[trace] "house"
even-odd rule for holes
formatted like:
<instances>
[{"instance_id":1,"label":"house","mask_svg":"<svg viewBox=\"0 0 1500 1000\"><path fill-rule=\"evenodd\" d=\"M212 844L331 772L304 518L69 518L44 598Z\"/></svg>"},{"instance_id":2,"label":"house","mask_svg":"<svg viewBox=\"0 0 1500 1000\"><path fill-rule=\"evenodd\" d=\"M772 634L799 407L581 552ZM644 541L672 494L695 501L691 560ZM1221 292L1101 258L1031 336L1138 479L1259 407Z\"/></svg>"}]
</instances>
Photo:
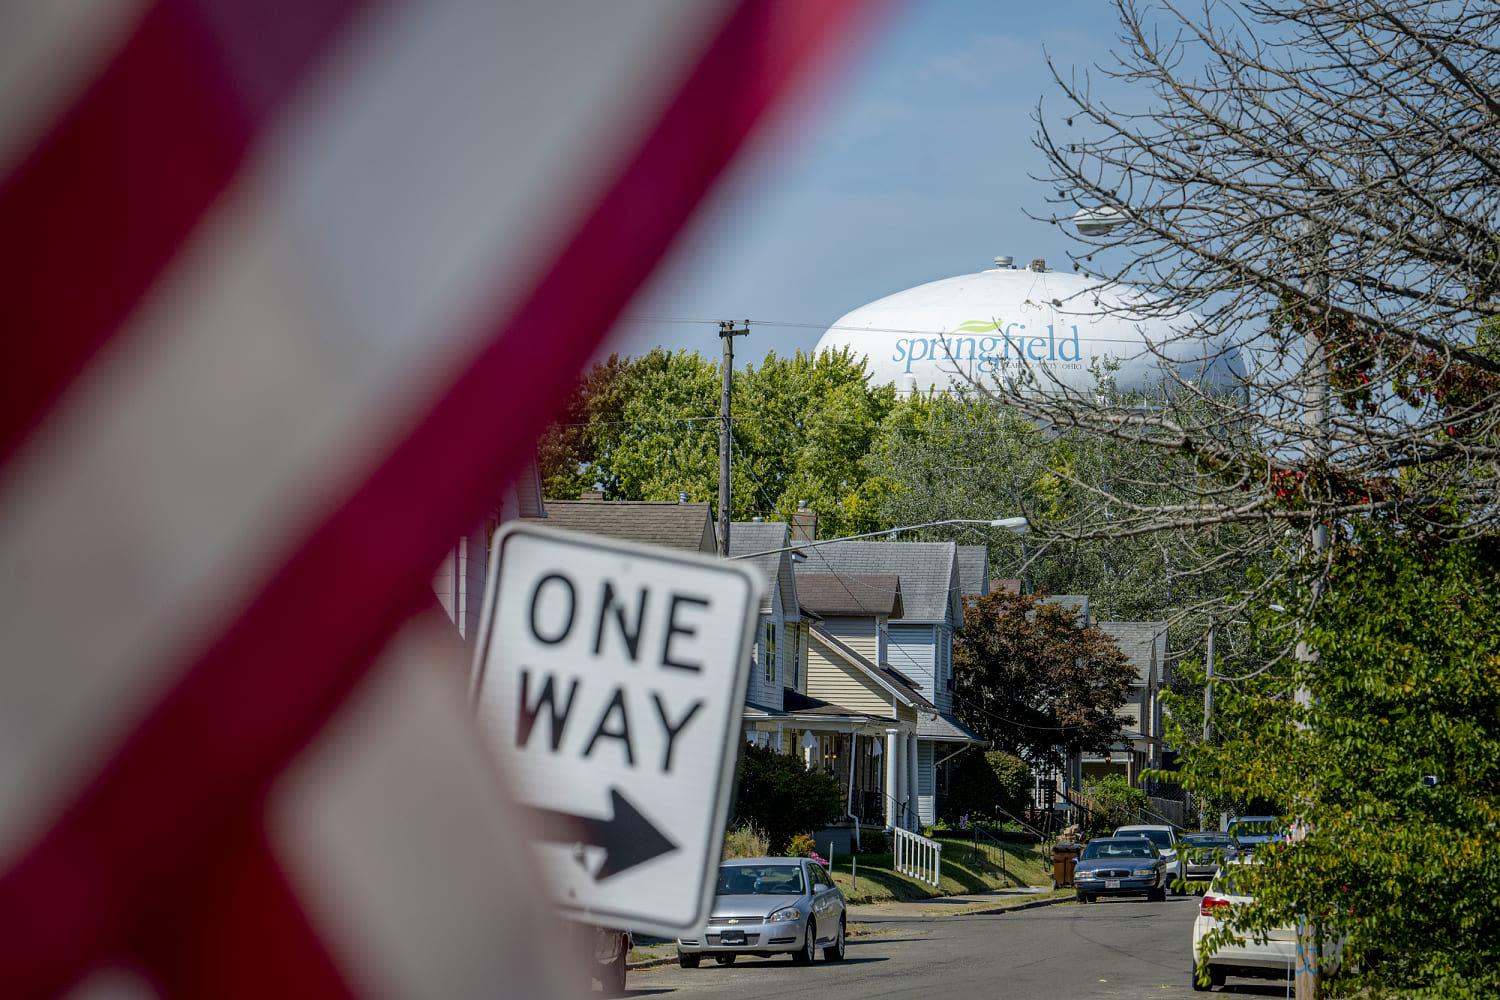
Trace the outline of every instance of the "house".
<instances>
[{"instance_id":1,"label":"house","mask_svg":"<svg viewBox=\"0 0 1500 1000\"><path fill-rule=\"evenodd\" d=\"M916 787L916 821L934 823L946 791L950 765L957 755L984 742L953 715L953 634L962 627L963 613L958 548L953 542L828 542L804 548L805 559L796 565L799 583L810 576L833 576L850 595L874 601L882 588L871 581L893 577L899 581L900 613L887 615L824 615L823 629L905 684L921 701L915 705L919 723L903 752L916 772L907 780ZM975 588L984 571L971 568Z\"/></svg>"},{"instance_id":2,"label":"house","mask_svg":"<svg viewBox=\"0 0 1500 1000\"><path fill-rule=\"evenodd\" d=\"M759 724L782 710L784 689L797 686L797 680L805 664L808 623L804 621L794 573L788 526L783 522L734 522L730 529L729 558L742 562L759 576L762 584L762 601L755 633L754 657L746 694L746 712L760 712L758 716L747 715L747 732L771 733L770 729ZM773 745L782 750L783 742L779 734Z\"/></svg>"},{"instance_id":3,"label":"house","mask_svg":"<svg viewBox=\"0 0 1500 1000\"><path fill-rule=\"evenodd\" d=\"M899 819L903 800L900 794L911 776L899 769L888 775L882 756L906 766L905 743L915 732L917 707L926 702L899 678L826 630L827 621L855 617L884 618L901 607L897 579L842 582L797 576L793 561L806 558L791 546L789 528L785 523L735 522L730 531L730 558L742 559L761 575L765 590L743 723L746 740L800 757L808 768L822 770L840 783L848 823L818 835L845 845L860 823L886 825L887 813ZM914 813L902 826L915 824Z\"/></svg>"},{"instance_id":4,"label":"house","mask_svg":"<svg viewBox=\"0 0 1500 1000\"><path fill-rule=\"evenodd\" d=\"M1111 747L1107 755L1083 756L1081 763L1081 776L1086 781L1110 773L1122 773L1131 784L1138 784L1141 771L1160 765L1163 734L1163 718L1161 698L1167 655L1167 627L1165 622L1101 622L1098 627L1114 639L1136 671L1126 704L1118 710L1125 732L1124 738Z\"/></svg>"},{"instance_id":5,"label":"house","mask_svg":"<svg viewBox=\"0 0 1500 1000\"><path fill-rule=\"evenodd\" d=\"M461 638L467 643L473 643L479 624L485 591L491 540L500 524L520 518L532 519L545 516L539 467L534 455L501 496L486 518L458 540L434 573L432 586L441 606L454 623Z\"/></svg>"}]
</instances>

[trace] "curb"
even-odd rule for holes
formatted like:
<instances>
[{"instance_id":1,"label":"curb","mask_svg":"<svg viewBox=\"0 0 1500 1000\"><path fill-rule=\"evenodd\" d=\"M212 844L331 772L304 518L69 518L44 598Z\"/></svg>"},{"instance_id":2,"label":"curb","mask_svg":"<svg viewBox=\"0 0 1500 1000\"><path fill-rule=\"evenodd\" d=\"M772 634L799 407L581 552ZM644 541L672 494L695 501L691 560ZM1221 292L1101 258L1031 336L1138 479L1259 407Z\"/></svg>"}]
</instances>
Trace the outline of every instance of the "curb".
<instances>
[{"instance_id":1,"label":"curb","mask_svg":"<svg viewBox=\"0 0 1500 1000\"><path fill-rule=\"evenodd\" d=\"M1059 896L1046 899L1036 900L1009 906L999 906L971 911L967 915L984 915L1031 909L1076 901L1076 896ZM952 914L956 916L961 914Z\"/></svg>"}]
</instances>

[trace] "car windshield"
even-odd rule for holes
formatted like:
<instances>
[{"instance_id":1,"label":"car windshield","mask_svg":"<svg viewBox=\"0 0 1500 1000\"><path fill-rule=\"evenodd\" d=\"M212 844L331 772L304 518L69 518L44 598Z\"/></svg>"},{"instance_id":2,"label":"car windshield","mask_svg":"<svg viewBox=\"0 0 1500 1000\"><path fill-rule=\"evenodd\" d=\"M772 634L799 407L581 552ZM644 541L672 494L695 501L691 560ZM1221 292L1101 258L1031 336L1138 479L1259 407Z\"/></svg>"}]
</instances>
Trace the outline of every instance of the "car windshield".
<instances>
[{"instance_id":1,"label":"car windshield","mask_svg":"<svg viewBox=\"0 0 1500 1000\"><path fill-rule=\"evenodd\" d=\"M799 895L805 892L801 866L793 864L776 864L772 865L725 865L720 868L717 892L721 895L745 895L758 894Z\"/></svg>"},{"instance_id":2,"label":"car windshield","mask_svg":"<svg viewBox=\"0 0 1500 1000\"><path fill-rule=\"evenodd\" d=\"M1235 846L1232 838L1226 834L1216 833L1200 834L1185 834L1181 839L1186 845L1196 848L1218 848Z\"/></svg>"},{"instance_id":3,"label":"car windshield","mask_svg":"<svg viewBox=\"0 0 1500 1000\"><path fill-rule=\"evenodd\" d=\"M1082 854L1082 860L1113 859L1150 859L1155 856L1151 844L1138 838L1128 839L1101 839L1090 842Z\"/></svg>"},{"instance_id":4,"label":"car windshield","mask_svg":"<svg viewBox=\"0 0 1500 1000\"><path fill-rule=\"evenodd\" d=\"M1237 821L1231 825L1230 832L1238 838L1253 837L1272 837L1278 834L1278 827L1274 819L1247 819Z\"/></svg>"},{"instance_id":5,"label":"car windshield","mask_svg":"<svg viewBox=\"0 0 1500 1000\"><path fill-rule=\"evenodd\" d=\"M1166 850L1171 848L1173 842L1171 833L1166 830L1144 830L1119 831L1118 836L1144 837L1152 841L1159 850Z\"/></svg>"}]
</instances>

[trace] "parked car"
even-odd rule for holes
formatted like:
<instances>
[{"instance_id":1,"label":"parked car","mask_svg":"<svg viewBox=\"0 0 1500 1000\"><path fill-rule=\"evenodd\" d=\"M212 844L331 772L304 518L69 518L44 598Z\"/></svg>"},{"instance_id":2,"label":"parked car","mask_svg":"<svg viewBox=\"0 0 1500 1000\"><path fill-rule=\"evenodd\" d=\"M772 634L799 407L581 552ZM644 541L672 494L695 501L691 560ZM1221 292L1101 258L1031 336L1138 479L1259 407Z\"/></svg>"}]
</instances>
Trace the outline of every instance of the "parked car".
<instances>
[{"instance_id":1,"label":"parked car","mask_svg":"<svg viewBox=\"0 0 1500 1000\"><path fill-rule=\"evenodd\" d=\"M1200 960L1200 944L1209 932L1218 928L1234 907L1250 903L1254 899L1236 884L1236 877L1249 862L1243 861L1226 866L1212 881L1201 902L1192 932L1193 988L1200 991L1223 986L1228 976L1264 979L1291 979L1297 955L1297 934L1293 927L1273 928L1262 943L1249 936L1241 943L1221 946L1204 961ZM1325 943L1323 947L1322 969L1329 972L1337 970L1342 943ZM1198 983L1199 965L1206 965L1207 985Z\"/></svg>"},{"instance_id":2,"label":"parked car","mask_svg":"<svg viewBox=\"0 0 1500 1000\"><path fill-rule=\"evenodd\" d=\"M1221 858L1224 863L1234 862L1239 855L1238 845L1234 837L1227 833L1215 831L1184 832L1178 839L1178 850L1188 879L1198 880L1211 879L1219 870Z\"/></svg>"},{"instance_id":3,"label":"parked car","mask_svg":"<svg viewBox=\"0 0 1500 1000\"><path fill-rule=\"evenodd\" d=\"M1175 893L1184 894L1187 890L1181 882L1187 878L1184 859L1179 856L1174 828L1168 825L1131 825L1118 828L1113 836L1145 837L1153 842L1162 856L1168 875L1168 879Z\"/></svg>"},{"instance_id":4,"label":"parked car","mask_svg":"<svg viewBox=\"0 0 1500 1000\"><path fill-rule=\"evenodd\" d=\"M592 957L586 977L582 978L581 985L587 989L591 979L598 979L605 997L624 994L629 953L634 944L630 931L569 921L565 921L565 926L577 953Z\"/></svg>"},{"instance_id":5,"label":"parked car","mask_svg":"<svg viewBox=\"0 0 1500 1000\"><path fill-rule=\"evenodd\" d=\"M1152 901L1165 900L1168 875L1164 858L1151 840L1139 836L1095 838L1085 847L1074 871L1075 892L1080 903L1090 903L1100 896L1141 895Z\"/></svg>"},{"instance_id":6,"label":"parked car","mask_svg":"<svg viewBox=\"0 0 1500 1000\"><path fill-rule=\"evenodd\" d=\"M1279 819L1275 816L1263 815L1238 817L1229 822L1227 832L1236 839L1240 854L1252 854L1260 844L1285 839L1285 833Z\"/></svg>"},{"instance_id":7,"label":"parked car","mask_svg":"<svg viewBox=\"0 0 1500 1000\"><path fill-rule=\"evenodd\" d=\"M813 860L797 858L753 858L724 861L719 868L718 885L708 924L701 935L677 940L679 964L684 968L697 968L704 956L711 956L720 964L732 964L740 954L767 957L780 953L790 953L795 964L810 965L821 946L825 962L844 959L846 942L846 900L825 868Z\"/></svg>"}]
</instances>

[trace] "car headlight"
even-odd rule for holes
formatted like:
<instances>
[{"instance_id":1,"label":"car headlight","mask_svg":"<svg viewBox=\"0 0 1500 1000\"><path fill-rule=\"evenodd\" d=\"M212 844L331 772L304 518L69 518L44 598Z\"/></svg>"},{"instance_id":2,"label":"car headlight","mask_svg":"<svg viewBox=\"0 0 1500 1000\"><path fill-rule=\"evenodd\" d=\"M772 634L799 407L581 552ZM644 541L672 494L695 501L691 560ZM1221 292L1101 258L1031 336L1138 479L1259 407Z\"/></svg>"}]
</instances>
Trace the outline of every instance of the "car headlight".
<instances>
[{"instance_id":1,"label":"car headlight","mask_svg":"<svg viewBox=\"0 0 1500 1000\"><path fill-rule=\"evenodd\" d=\"M800 909L795 906L791 906L783 908L772 913L767 920L770 922L787 922L799 920L802 914Z\"/></svg>"},{"instance_id":2,"label":"car headlight","mask_svg":"<svg viewBox=\"0 0 1500 1000\"><path fill-rule=\"evenodd\" d=\"M1140 868L1135 870L1133 874L1137 877L1151 876L1155 870L1153 866L1149 868Z\"/></svg>"},{"instance_id":3,"label":"car headlight","mask_svg":"<svg viewBox=\"0 0 1500 1000\"><path fill-rule=\"evenodd\" d=\"M1075 872L1075 879L1082 880L1092 880L1098 878L1097 874L1091 871L1085 871L1081 872Z\"/></svg>"}]
</instances>

